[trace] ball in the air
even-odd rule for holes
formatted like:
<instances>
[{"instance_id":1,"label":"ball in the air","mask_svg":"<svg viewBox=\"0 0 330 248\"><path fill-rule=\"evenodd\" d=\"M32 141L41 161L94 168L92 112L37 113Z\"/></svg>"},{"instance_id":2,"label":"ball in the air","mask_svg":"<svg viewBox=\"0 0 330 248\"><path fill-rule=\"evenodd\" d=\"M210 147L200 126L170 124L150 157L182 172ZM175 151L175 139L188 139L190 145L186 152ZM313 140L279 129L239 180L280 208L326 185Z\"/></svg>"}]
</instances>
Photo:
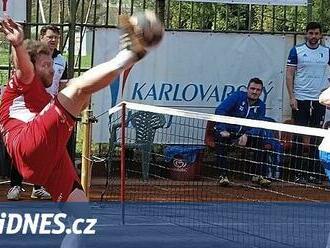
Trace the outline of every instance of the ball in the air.
<instances>
[{"instance_id":1,"label":"ball in the air","mask_svg":"<svg viewBox=\"0 0 330 248\"><path fill-rule=\"evenodd\" d=\"M154 12L149 10L146 10L146 11L135 14L134 15L130 17L130 22L134 25L136 30L135 29L136 34L140 36L142 42L145 47L151 47L156 45L159 44L162 39L164 35L164 26Z\"/></svg>"}]
</instances>

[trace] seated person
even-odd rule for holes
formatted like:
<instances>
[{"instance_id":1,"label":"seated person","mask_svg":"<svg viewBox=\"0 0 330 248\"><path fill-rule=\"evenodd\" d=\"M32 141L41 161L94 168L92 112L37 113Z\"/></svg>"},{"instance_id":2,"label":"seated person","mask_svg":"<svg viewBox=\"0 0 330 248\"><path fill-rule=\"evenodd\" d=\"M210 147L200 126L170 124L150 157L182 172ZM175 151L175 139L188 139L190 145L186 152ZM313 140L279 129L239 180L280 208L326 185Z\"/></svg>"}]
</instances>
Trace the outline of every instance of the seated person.
<instances>
[{"instance_id":1,"label":"seated person","mask_svg":"<svg viewBox=\"0 0 330 248\"><path fill-rule=\"evenodd\" d=\"M227 156L226 145L236 143L241 146L249 146L257 148L254 153L254 158L251 164L251 170L247 173L254 175L251 180L263 186L269 186L272 182L264 177L267 177L268 166L265 165L266 155L265 150L261 149L263 144L262 139L255 136L260 133L260 129L222 123L217 123L215 126L215 145L217 157L217 165L220 166L221 170L219 181L220 185L224 186L229 184L228 176L227 175L230 170L230 167L227 162ZM263 82L258 78L251 78L247 87L247 92L238 91L232 94L217 107L215 114L236 117L261 120L265 117L265 103L259 99L262 92ZM257 161L262 160L262 165Z\"/></svg>"}]
</instances>

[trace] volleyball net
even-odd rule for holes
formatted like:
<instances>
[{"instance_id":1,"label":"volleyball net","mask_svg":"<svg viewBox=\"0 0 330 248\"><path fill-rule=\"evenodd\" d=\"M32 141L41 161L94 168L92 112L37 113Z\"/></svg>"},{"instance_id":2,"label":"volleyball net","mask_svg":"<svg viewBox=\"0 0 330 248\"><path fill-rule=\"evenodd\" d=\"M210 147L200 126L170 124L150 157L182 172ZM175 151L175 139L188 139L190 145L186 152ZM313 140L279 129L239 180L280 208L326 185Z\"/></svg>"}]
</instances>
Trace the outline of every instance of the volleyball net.
<instances>
[{"instance_id":1,"label":"volleyball net","mask_svg":"<svg viewBox=\"0 0 330 248\"><path fill-rule=\"evenodd\" d=\"M168 222L213 235L247 247L325 247L330 227L328 214L330 195L327 179L318 155L318 146L329 130L297 126L290 124L277 123L269 117L262 120L251 120L147 105L128 102L124 102L109 110L109 129L110 135L106 186L101 199L108 201L121 201L125 206L126 211L137 215L158 217ZM231 133L224 135L223 130L239 130Z\"/></svg>"}]
</instances>

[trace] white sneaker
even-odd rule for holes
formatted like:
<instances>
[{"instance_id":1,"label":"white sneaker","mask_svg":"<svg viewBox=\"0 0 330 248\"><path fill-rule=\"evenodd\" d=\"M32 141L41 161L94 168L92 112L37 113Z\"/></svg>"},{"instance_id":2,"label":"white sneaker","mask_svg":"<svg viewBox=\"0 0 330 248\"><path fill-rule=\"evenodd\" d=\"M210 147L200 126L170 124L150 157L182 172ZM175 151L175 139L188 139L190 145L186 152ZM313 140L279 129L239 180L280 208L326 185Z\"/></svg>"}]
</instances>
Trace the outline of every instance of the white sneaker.
<instances>
[{"instance_id":1,"label":"white sneaker","mask_svg":"<svg viewBox=\"0 0 330 248\"><path fill-rule=\"evenodd\" d=\"M31 196L32 199L35 199L48 200L52 199L51 195L46 191L44 187L39 188L41 189L35 189L33 188Z\"/></svg>"},{"instance_id":2,"label":"white sneaker","mask_svg":"<svg viewBox=\"0 0 330 248\"><path fill-rule=\"evenodd\" d=\"M7 194L7 199L9 200L16 201L20 200L20 194L22 190L21 186L12 186L14 187L10 188Z\"/></svg>"},{"instance_id":3,"label":"white sneaker","mask_svg":"<svg viewBox=\"0 0 330 248\"><path fill-rule=\"evenodd\" d=\"M220 176L218 180L219 185L222 186L227 186L231 183L230 182L227 176Z\"/></svg>"},{"instance_id":4,"label":"white sneaker","mask_svg":"<svg viewBox=\"0 0 330 248\"><path fill-rule=\"evenodd\" d=\"M252 182L258 184L263 187L269 187L271 185L271 181L261 176L253 176L252 178Z\"/></svg>"}]
</instances>

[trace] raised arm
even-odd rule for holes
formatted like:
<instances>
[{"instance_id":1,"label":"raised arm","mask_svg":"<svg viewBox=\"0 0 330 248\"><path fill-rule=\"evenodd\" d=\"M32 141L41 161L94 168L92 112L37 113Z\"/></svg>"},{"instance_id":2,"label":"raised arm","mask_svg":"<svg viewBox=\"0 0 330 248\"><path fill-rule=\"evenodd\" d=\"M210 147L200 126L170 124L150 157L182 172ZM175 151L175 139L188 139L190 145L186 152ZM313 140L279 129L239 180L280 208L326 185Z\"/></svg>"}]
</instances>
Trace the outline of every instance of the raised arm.
<instances>
[{"instance_id":1,"label":"raised arm","mask_svg":"<svg viewBox=\"0 0 330 248\"><path fill-rule=\"evenodd\" d=\"M15 69L17 77L20 81L26 84L30 84L34 77L34 67L31 61L28 53L23 44L24 38L24 34L22 26L12 20L12 19L8 18L1 21L0 31L5 34L6 39L10 42L13 47L13 62Z\"/></svg>"}]
</instances>

